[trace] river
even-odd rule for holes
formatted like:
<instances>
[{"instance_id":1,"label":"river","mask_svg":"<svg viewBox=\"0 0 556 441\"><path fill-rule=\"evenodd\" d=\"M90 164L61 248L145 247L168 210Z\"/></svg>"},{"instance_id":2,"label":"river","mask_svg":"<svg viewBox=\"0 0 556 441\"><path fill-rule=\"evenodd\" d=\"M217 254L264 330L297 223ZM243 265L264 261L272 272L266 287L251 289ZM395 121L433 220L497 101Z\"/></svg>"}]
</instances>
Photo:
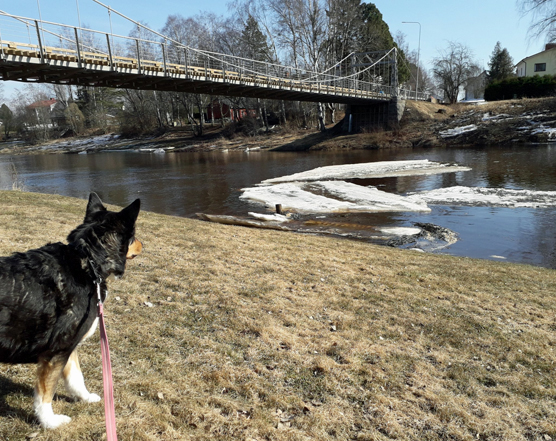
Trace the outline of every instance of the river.
<instances>
[{"instance_id":1,"label":"river","mask_svg":"<svg viewBox=\"0 0 556 441\"><path fill-rule=\"evenodd\" d=\"M123 206L137 197L141 197L143 210L192 218L197 213L244 215L249 211L265 212L264 207L238 199L242 188L252 186L264 180L328 165L383 161L427 159L444 163L454 163L470 167L472 171L425 176L408 176L351 182L375 186L382 190L399 194L453 186L486 187L548 191L556 191L556 145L511 145L502 147L383 150L296 153L264 151L190 152L160 154L132 151L116 151L85 155L44 155L0 156L0 189L12 189L14 166L17 171L17 179L28 191L71 196L85 199L91 191L96 191L105 202ZM556 269L556 208L509 208L436 205L428 213L346 214L318 217L323 224L339 225L337 232L367 230L373 226L412 226L414 222L427 222L451 229L459 235L459 240L440 252L448 254L531 264Z\"/></svg>"}]
</instances>

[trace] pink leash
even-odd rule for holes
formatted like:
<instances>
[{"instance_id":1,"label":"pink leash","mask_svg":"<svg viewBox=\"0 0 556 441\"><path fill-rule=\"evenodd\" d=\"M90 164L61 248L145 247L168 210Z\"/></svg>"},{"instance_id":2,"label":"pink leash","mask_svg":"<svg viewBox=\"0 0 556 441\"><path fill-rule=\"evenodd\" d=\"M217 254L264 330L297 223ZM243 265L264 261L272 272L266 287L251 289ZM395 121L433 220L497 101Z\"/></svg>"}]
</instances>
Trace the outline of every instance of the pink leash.
<instances>
[{"instance_id":1,"label":"pink leash","mask_svg":"<svg viewBox=\"0 0 556 441\"><path fill-rule=\"evenodd\" d=\"M107 437L107 441L117 441L114 398L113 389L113 385L109 346L105 325L103 313L103 304L101 298L101 288L99 283L97 283L98 305L98 312L101 346L104 394L105 408L105 417Z\"/></svg>"}]
</instances>

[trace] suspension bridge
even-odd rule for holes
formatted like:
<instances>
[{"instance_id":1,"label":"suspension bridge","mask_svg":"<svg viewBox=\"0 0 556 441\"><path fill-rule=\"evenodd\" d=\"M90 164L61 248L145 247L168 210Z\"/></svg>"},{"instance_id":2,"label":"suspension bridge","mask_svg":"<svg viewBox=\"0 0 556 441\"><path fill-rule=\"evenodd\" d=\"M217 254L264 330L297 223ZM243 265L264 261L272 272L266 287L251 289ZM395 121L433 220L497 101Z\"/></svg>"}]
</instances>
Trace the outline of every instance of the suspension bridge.
<instances>
[{"instance_id":1,"label":"suspension bridge","mask_svg":"<svg viewBox=\"0 0 556 441\"><path fill-rule=\"evenodd\" d=\"M398 101L408 99L427 99L424 95L398 88L396 49L362 54L351 54L340 62L321 72L249 59L192 48L148 28L153 38L136 38L14 15L0 10L0 80L21 82L195 93L212 95L347 104L357 113L370 115L371 121L384 122L397 112ZM120 14L138 26L144 26Z\"/></svg>"}]
</instances>

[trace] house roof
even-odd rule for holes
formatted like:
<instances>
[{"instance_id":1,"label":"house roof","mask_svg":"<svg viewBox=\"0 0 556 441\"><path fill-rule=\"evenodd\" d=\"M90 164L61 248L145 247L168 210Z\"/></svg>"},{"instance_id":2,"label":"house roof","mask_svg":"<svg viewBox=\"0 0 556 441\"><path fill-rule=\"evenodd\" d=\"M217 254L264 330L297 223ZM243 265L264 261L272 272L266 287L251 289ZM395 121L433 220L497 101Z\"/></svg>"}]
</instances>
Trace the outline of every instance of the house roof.
<instances>
[{"instance_id":1,"label":"house roof","mask_svg":"<svg viewBox=\"0 0 556 441\"><path fill-rule=\"evenodd\" d=\"M556 49L556 46L548 44L547 43L545 50L541 51L527 57L526 57L514 65L516 66L529 59L545 52L547 52L552 51Z\"/></svg>"},{"instance_id":2,"label":"house roof","mask_svg":"<svg viewBox=\"0 0 556 441\"><path fill-rule=\"evenodd\" d=\"M57 100L52 98L53 99L45 100L40 100L33 103L28 106L28 108L35 109L33 108L38 108L49 107L53 105L54 104L56 104Z\"/></svg>"}]
</instances>

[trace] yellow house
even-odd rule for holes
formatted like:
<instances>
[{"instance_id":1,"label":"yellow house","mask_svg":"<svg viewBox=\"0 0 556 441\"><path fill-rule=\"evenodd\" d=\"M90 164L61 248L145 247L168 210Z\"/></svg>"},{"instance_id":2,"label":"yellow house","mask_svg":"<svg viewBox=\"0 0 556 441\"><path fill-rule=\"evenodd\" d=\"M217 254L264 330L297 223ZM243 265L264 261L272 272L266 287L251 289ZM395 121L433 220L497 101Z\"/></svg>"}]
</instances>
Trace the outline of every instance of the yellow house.
<instances>
[{"instance_id":1,"label":"yellow house","mask_svg":"<svg viewBox=\"0 0 556 441\"><path fill-rule=\"evenodd\" d=\"M516 73L517 77L531 77L535 75L556 75L556 44L551 43L545 45L545 50L536 54L525 58L516 64Z\"/></svg>"}]
</instances>

